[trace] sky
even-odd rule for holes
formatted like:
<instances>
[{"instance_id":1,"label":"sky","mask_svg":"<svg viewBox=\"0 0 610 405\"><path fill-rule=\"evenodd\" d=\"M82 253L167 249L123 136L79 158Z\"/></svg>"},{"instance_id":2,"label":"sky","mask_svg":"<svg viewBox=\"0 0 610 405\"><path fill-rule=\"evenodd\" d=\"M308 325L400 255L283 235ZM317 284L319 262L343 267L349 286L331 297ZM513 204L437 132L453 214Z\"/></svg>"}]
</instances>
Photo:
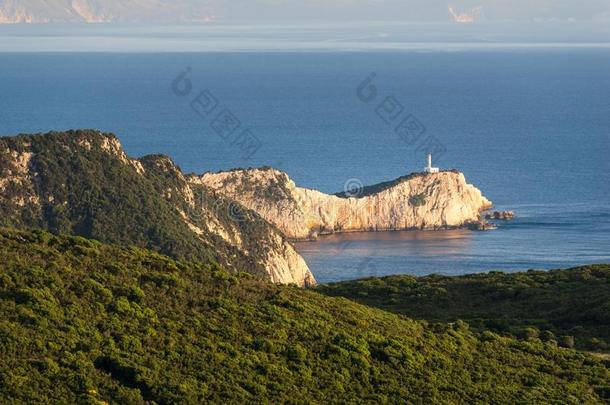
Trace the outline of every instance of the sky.
<instances>
[{"instance_id":1,"label":"sky","mask_svg":"<svg viewBox=\"0 0 610 405\"><path fill-rule=\"evenodd\" d=\"M0 52L39 51L148 51L153 52L180 51L297 50L352 50L447 49L549 46L610 47L610 0L296 0L45 0L0 0L0 22L51 22L56 24L0 24Z\"/></svg>"},{"instance_id":2,"label":"sky","mask_svg":"<svg viewBox=\"0 0 610 405\"><path fill-rule=\"evenodd\" d=\"M160 21L239 22L243 23L290 22L311 23L323 21L334 21L341 22L358 20L363 21L421 22L522 21L610 21L610 0L395 0L44 0L0 0L0 22L50 22L65 21L74 22L85 20L92 22L109 21L138 21L143 22Z\"/></svg>"},{"instance_id":3,"label":"sky","mask_svg":"<svg viewBox=\"0 0 610 405\"><path fill-rule=\"evenodd\" d=\"M211 11L217 13L217 17L236 18L246 18L252 20L284 19L291 20L299 19L308 20L316 19L323 20L331 19L336 20L354 19L367 20L416 21L422 22L431 21L437 22L451 20L453 17L449 11L449 6L458 14L475 14L480 20L493 21L511 20L516 21L551 20L610 20L610 0L588 0L582 1L564 0L358 0L216 0L208 2ZM193 4L199 4L201 1L193 0Z\"/></svg>"}]
</instances>

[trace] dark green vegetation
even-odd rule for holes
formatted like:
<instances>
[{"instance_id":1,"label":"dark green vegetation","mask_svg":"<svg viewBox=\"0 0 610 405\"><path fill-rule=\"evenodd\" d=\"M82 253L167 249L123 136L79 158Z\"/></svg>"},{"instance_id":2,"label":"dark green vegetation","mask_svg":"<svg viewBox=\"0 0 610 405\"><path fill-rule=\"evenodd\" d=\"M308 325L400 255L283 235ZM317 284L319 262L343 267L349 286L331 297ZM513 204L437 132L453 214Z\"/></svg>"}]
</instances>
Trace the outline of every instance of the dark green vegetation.
<instances>
[{"instance_id":1,"label":"dark green vegetation","mask_svg":"<svg viewBox=\"0 0 610 405\"><path fill-rule=\"evenodd\" d=\"M610 265L592 265L567 270L537 271L509 274L495 272L457 277L431 276L417 278L410 276L392 276L384 278L373 278L320 286L319 291L329 295L346 297L361 303L418 319L423 319L433 322L451 322L462 319L478 330L489 330L522 338L540 338L547 341L557 341L560 345L598 351L606 351L610 342Z\"/></svg>"},{"instance_id":2,"label":"dark green vegetation","mask_svg":"<svg viewBox=\"0 0 610 405\"><path fill-rule=\"evenodd\" d=\"M610 397L610 372L600 361L579 352L536 339L526 341L503 337L490 332L474 334L463 321L450 325L430 325L339 298L325 297L315 291L271 284L244 274L229 275L217 265L176 261L151 251L107 245L77 237L56 236L40 231L29 233L0 228L0 403L95 403L101 401L124 403L263 402L321 403L334 402L472 402L495 403L536 402L595 403Z\"/></svg>"},{"instance_id":3,"label":"dark green vegetation","mask_svg":"<svg viewBox=\"0 0 610 405\"><path fill-rule=\"evenodd\" d=\"M274 229L254 213L201 187L194 190L194 207L189 205L186 181L179 168L167 157L159 155L147 156L138 160L128 158L123 152L116 136L92 130L65 131L40 135L25 135L0 139L0 185L6 180L5 186L0 188L0 226L9 226L21 229L45 229L57 234L77 235L105 242L137 246L157 251L172 257L200 261L217 261L229 269L246 271L262 277L267 276L259 258L265 256L265 239ZM198 235L191 230L179 212L190 214L189 221L203 229L210 216L227 229L233 229L250 254L246 255L223 239L209 232ZM16 164L21 158L24 162L30 153L31 157L25 168Z\"/></svg>"},{"instance_id":4,"label":"dark green vegetation","mask_svg":"<svg viewBox=\"0 0 610 405\"><path fill-rule=\"evenodd\" d=\"M416 172L408 175L402 176L392 180L364 187L358 191L357 195L349 194L344 191L333 194L338 197L343 198L352 197L361 198L377 194L393 187L403 182L416 178L428 175L427 173L423 172ZM441 172L448 172L459 173L458 171L453 169L454 170L444 170Z\"/></svg>"},{"instance_id":5,"label":"dark green vegetation","mask_svg":"<svg viewBox=\"0 0 610 405\"><path fill-rule=\"evenodd\" d=\"M244 207L217 195L194 180L189 182L169 158L155 154L137 160L126 157L115 136L94 131L71 131L0 139L0 227L0 270L0 403L210 403L273 402L310 403L480 402L484 403L543 402L592 403L610 400L610 373L602 361L560 345L603 349L608 341L608 267L587 267L570 272L532 273L510 276L495 274L454 279L435 277L419 279L400 277L338 284L311 291L264 282L264 259L284 249L278 230ZM265 190L243 188L244 192L265 193L266 200L281 201L289 194L281 179L274 179ZM219 229L241 245L239 249L210 230ZM365 196L409 177L365 189ZM344 299L320 294L343 295L372 306L366 306ZM415 321L393 311L429 321Z\"/></svg>"},{"instance_id":6,"label":"dark green vegetation","mask_svg":"<svg viewBox=\"0 0 610 405\"><path fill-rule=\"evenodd\" d=\"M413 196L409 199L409 202L411 205L416 207L425 205L426 203L426 196L423 192L422 194L418 194Z\"/></svg>"},{"instance_id":7,"label":"dark green vegetation","mask_svg":"<svg viewBox=\"0 0 610 405\"><path fill-rule=\"evenodd\" d=\"M237 176L227 176L222 183L222 188L226 190L228 189L239 190L240 195L249 195L252 199L266 205L289 204L282 209L298 209L297 202L293 200L291 191L288 187L289 178L287 174L279 171L269 166L265 166L258 168L236 168L223 172L227 173L238 174ZM270 173L269 180L264 185L256 181L252 181L249 177L253 170ZM190 176L197 176L194 173Z\"/></svg>"}]
</instances>

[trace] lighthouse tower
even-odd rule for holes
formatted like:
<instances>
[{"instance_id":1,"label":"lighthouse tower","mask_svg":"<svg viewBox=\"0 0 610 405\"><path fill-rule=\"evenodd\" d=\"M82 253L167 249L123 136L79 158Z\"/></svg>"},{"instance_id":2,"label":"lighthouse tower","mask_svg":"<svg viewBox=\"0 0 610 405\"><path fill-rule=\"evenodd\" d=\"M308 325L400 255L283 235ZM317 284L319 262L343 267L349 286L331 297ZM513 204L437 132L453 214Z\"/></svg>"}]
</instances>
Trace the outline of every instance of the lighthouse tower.
<instances>
[{"instance_id":1,"label":"lighthouse tower","mask_svg":"<svg viewBox=\"0 0 610 405\"><path fill-rule=\"evenodd\" d=\"M427 167L423 168L426 173L439 173L439 168L437 167L432 167L432 155L430 154L428 154L428 163Z\"/></svg>"}]
</instances>

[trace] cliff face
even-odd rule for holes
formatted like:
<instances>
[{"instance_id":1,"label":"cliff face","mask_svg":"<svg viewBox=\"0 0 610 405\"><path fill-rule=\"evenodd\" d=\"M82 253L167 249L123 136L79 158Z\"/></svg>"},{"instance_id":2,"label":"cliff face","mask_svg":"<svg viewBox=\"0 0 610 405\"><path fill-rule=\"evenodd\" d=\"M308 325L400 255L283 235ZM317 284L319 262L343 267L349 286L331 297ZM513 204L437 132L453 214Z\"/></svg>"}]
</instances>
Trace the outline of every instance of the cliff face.
<instances>
[{"instance_id":1,"label":"cliff face","mask_svg":"<svg viewBox=\"0 0 610 405\"><path fill-rule=\"evenodd\" d=\"M301 286L314 285L315 281L305 262L277 228L266 222L257 214L201 185L189 183L178 167L168 157L156 155L137 159L128 158L115 136L94 131L70 131L65 133L0 138L0 225L26 229L43 228L53 232L79 235L112 243L137 245L176 257L200 261L216 261L230 271L248 272L256 276L278 283L294 283Z\"/></svg>"},{"instance_id":2,"label":"cliff face","mask_svg":"<svg viewBox=\"0 0 610 405\"><path fill-rule=\"evenodd\" d=\"M493 205L477 188L467 183L462 173L451 171L434 174L417 174L382 185L360 190L354 198L326 194L318 191L299 187L284 173L273 169L247 169L216 173L207 173L201 176L193 176L188 179L191 183L204 185L235 200L258 213L269 222L275 225L287 236L294 239L314 238L319 233L413 229L437 229L461 227L480 221L480 213Z\"/></svg>"},{"instance_id":3,"label":"cliff face","mask_svg":"<svg viewBox=\"0 0 610 405\"><path fill-rule=\"evenodd\" d=\"M185 0L139 0L135 1L107 0L0 0L0 24L29 23L55 23L59 22L84 23L123 22L162 21L208 21L213 19L213 14L208 4L198 4Z\"/></svg>"},{"instance_id":4,"label":"cliff face","mask_svg":"<svg viewBox=\"0 0 610 405\"><path fill-rule=\"evenodd\" d=\"M356 190L356 196L330 195L314 190L297 187L287 174L273 169L254 169L186 176L168 157L157 155L134 159L127 156L115 136L94 131L72 131L0 139L0 225L27 229L42 228L58 233L75 234L113 243L132 244L190 260L214 260L232 271L245 271L278 283L294 283L301 286L314 285L315 281L305 262L287 239L313 239L320 233L414 229L440 229L466 226L480 221L480 212L491 207L491 203L458 172L443 172L435 174L416 174L385 183Z\"/></svg>"},{"instance_id":5,"label":"cliff face","mask_svg":"<svg viewBox=\"0 0 610 405\"><path fill-rule=\"evenodd\" d=\"M178 212L191 231L203 239L212 235L237 249L243 254L254 261L256 265L265 269L265 274L272 282L282 284L296 284L300 286L314 286L316 282L306 263L280 231L268 223L253 211L251 211L232 200L216 194L204 186L189 183L178 167L167 156L147 156L139 160L148 174L158 178L164 177L164 180L155 182L159 186L157 190Z\"/></svg>"}]
</instances>

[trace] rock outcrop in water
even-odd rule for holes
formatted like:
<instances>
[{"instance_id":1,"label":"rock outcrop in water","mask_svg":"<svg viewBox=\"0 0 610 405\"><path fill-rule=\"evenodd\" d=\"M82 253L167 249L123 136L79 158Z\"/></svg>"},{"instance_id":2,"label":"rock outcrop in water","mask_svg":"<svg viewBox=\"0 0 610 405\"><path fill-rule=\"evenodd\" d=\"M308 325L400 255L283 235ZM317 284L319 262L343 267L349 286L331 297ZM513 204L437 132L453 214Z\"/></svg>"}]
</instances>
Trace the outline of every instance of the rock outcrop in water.
<instances>
[{"instance_id":1,"label":"rock outcrop in water","mask_svg":"<svg viewBox=\"0 0 610 405\"><path fill-rule=\"evenodd\" d=\"M255 211L269 222L275 225L289 238L301 240L314 238L318 235L337 232L424 229L441 229L467 227L482 223L481 212L490 208L492 204L476 187L467 183L463 174L456 171L447 171L431 174L418 173L374 186L352 190L351 196L344 193L332 195L296 186L286 173L270 168L257 169L243 169L217 173L206 173L201 176L192 176L187 180L191 183L206 186L226 196Z\"/></svg>"},{"instance_id":2,"label":"rock outcrop in water","mask_svg":"<svg viewBox=\"0 0 610 405\"><path fill-rule=\"evenodd\" d=\"M509 221L513 219L514 219L515 215L513 211L495 211L491 213L488 213L485 215L485 219L492 220L498 220Z\"/></svg>"}]
</instances>

